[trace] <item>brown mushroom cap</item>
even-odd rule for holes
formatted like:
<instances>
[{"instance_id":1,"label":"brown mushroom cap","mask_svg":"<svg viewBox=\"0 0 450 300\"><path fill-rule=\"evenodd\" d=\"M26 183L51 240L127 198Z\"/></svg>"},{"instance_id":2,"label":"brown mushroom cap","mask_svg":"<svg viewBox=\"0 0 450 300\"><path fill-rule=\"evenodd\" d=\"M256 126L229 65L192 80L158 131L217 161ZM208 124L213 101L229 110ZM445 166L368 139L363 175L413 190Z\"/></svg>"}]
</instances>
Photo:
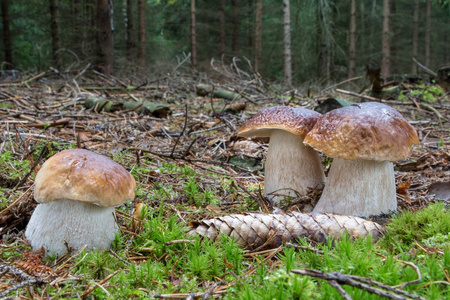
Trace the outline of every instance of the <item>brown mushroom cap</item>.
<instances>
[{"instance_id":1,"label":"brown mushroom cap","mask_svg":"<svg viewBox=\"0 0 450 300\"><path fill-rule=\"evenodd\" d=\"M322 115L319 113L308 109L288 107L282 106L284 107L273 107L260 111L251 119L240 128L237 134L238 136L249 137L253 136L262 137L269 137L272 130L277 129L284 130L298 136L303 139L308 132L312 129L317 120Z\"/></svg>"},{"instance_id":2,"label":"brown mushroom cap","mask_svg":"<svg viewBox=\"0 0 450 300\"><path fill-rule=\"evenodd\" d=\"M373 102L367 102L349 106L331 111L321 117L304 139L304 143L312 147L330 157L350 160L361 159L384 161L382 160L395 161L406 158L410 149L413 144L420 144L416 131L398 111L384 104Z\"/></svg>"},{"instance_id":3,"label":"brown mushroom cap","mask_svg":"<svg viewBox=\"0 0 450 300\"><path fill-rule=\"evenodd\" d=\"M109 158L83 149L67 149L59 152L47 160L41 168L36 177L34 195L36 201L40 203L45 203L64 199L90 203L105 207L116 206L134 198L134 191L136 184L133 176L120 165Z\"/></svg>"}]
</instances>

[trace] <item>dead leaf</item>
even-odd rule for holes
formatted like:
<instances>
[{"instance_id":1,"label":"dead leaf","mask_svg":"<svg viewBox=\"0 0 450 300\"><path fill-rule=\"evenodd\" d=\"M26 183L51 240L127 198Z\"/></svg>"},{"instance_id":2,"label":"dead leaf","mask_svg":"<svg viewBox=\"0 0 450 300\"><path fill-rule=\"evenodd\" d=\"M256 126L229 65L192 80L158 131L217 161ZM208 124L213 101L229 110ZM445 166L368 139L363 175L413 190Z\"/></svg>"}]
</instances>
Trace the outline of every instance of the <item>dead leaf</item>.
<instances>
[{"instance_id":1,"label":"dead leaf","mask_svg":"<svg viewBox=\"0 0 450 300\"><path fill-rule=\"evenodd\" d=\"M450 199L450 181L446 181L446 182L432 182L428 188L428 194L434 194L436 199L440 199L445 201L449 201Z\"/></svg>"},{"instance_id":2,"label":"dead leaf","mask_svg":"<svg viewBox=\"0 0 450 300\"><path fill-rule=\"evenodd\" d=\"M399 182L397 189L397 193L404 195L407 195L408 190L407 190L411 185L410 181L408 180L407 179L405 183L401 182Z\"/></svg>"},{"instance_id":3,"label":"dead leaf","mask_svg":"<svg viewBox=\"0 0 450 300\"><path fill-rule=\"evenodd\" d=\"M218 214L222 212L221 208L217 205L215 204L210 204L205 208L208 210L216 214Z\"/></svg>"}]
</instances>

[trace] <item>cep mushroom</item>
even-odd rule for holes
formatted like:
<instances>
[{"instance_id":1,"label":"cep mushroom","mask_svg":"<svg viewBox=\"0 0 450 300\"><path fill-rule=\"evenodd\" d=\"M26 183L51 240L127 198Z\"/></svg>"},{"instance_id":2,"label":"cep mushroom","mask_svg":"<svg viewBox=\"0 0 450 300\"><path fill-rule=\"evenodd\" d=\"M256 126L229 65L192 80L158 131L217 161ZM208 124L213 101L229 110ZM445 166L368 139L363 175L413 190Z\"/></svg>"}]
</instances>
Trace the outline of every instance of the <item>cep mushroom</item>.
<instances>
[{"instance_id":1,"label":"cep mushroom","mask_svg":"<svg viewBox=\"0 0 450 300\"><path fill-rule=\"evenodd\" d=\"M363 217L388 213L397 209L395 181L393 162L406 158L412 145L420 143L416 131L398 111L384 104L371 102L366 102L349 106L331 111L321 117L310 132L305 136L304 143L312 147L333 159L323 193L313 212L321 213L325 212Z\"/></svg>"},{"instance_id":2,"label":"cep mushroom","mask_svg":"<svg viewBox=\"0 0 450 300\"><path fill-rule=\"evenodd\" d=\"M282 107L272 107L261 111L240 128L237 135L243 137L270 137L269 147L265 164L265 196L276 206L283 198L299 195L301 196L306 195L308 188L321 188L326 180L318 153L312 148L303 144L303 139L305 136L314 125L321 114L311 110L302 108Z\"/></svg>"},{"instance_id":3,"label":"cep mushroom","mask_svg":"<svg viewBox=\"0 0 450 300\"><path fill-rule=\"evenodd\" d=\"M35 179L34 198L39 203L32 215L25 232L26 239L30 241L32 248L36 250L42 247L49 253L50 252L60 256L69 250L79 250L86 245L86 249L108 249L118 230L114 215L114 207L134 198L134 191L136 184L133 176L120 165L106 157L83 149L71 149L61 151L50 158L43 164Z\"/></svg>"}]
</instances>

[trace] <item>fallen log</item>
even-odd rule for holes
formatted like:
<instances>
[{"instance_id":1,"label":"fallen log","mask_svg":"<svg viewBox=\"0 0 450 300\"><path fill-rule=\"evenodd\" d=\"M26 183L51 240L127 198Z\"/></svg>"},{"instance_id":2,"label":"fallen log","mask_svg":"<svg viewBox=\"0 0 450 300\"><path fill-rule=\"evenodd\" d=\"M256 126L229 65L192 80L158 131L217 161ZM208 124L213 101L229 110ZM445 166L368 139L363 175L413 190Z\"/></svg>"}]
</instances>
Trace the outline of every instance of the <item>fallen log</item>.
<instances>
[{"instance_id":1,"label":"fallen log","mask_svg":"<svg viewBox=\"0 0 450 300\"><path fill-rule=\"evenodd\" d=\"M316 243L325 243L328 237L339 240L346 231L353 238L363 237L369 234L374 242L384 235L385 229L380 225L374 222L365 220L359 217L328 214L322 214L314 213L306 214L295 212L287 214L269 214L249 213L224 216L206 220L195 221L190 223L189 235L193 235L198 234L216 241L222 233L235 238L237 242L250 250L258 248L272 248L277 247L286 242L294 241L300 238L306 238L310 241Z\"/></svg>"},{"instance_id":2,"label":"fallen log","mask_svg":"<svg viewBox=\"0 0 450 300\"><path fill-rule=\"evenodd\" d=\"M197 95L202 96L206 96L211 94L212 92L214 98L222 98L228 100L242 100L240 94L237 93L232 91L206 84L197 84L196 89Z\"/></svg>"}]
</instances>

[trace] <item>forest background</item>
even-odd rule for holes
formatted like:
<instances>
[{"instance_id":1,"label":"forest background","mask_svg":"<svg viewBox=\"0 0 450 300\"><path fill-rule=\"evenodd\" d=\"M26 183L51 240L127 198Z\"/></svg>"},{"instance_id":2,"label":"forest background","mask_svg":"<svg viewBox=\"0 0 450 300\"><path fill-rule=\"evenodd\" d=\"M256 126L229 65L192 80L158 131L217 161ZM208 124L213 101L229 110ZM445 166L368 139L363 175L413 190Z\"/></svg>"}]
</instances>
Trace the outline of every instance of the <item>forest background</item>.
<instances>
[{"instance_id":1,"label":"forest background","mask_svg":"<svg viewBox=\"0 0 450 300\"><path fill-rule=\"evenodd\" d=\"M2 69L16 69L27 72L38 72L53 67L64 72L82 68L88 63L103 73L124 76L136 74L149 78L157 77L174 69L184 58L196 71L205 72L211 71L211 59L229 64L235 58L239 59L239 65L243 70L255 71L271 81L283 81L290 84L313 83L324 84L364 74L366 65L373 59L381 64L382 75L417 73L417 67L412 61L413 57L432 69L450 61L450 6L447 1L391 0L374 1L290 0L278 1L248 0L214 1L107 0L90 1L82 0L48 0L16 1L2 0L2 12L1 37Z\"/></svg>"}]
</instances>

